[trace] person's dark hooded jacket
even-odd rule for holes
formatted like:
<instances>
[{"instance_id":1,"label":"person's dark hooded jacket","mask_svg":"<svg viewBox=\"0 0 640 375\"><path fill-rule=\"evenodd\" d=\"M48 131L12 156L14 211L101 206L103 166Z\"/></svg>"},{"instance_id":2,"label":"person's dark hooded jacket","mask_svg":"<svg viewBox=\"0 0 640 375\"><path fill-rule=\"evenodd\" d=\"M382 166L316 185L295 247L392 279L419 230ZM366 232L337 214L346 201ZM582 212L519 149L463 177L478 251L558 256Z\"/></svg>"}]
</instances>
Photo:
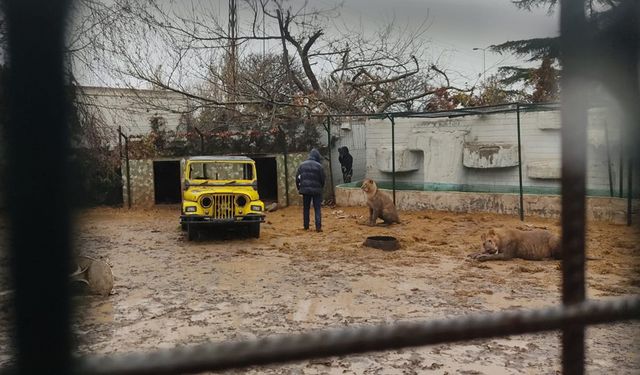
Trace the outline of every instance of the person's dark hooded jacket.
<instances>
[{"instance_id":1,"label":"person's dark hooded jacket","mask_svg":"<svg viewBox=\"0 0 640 375\"><path fill-rule=\"evenodd\" d=\"M342 172L343 174L348 172L352 170L353 158L353 157L349 152L348 148L345 146L338 148L339 154L339 161L341 165Z\"/></svg>"},{"instance_id":2,"label":"person's dark hooded jacket","mask_svg":"<svg viewBox=\"0 0 640 375\"><path fill-rule=\"evenodd\" d=\"M305 195L317 195L322 194L325 182L325 176L323 167L321 163L321 156L318 150L312 149L307 160L301 163L296 174L296 185L299 193Z\"/></svg>"}]
</instances>

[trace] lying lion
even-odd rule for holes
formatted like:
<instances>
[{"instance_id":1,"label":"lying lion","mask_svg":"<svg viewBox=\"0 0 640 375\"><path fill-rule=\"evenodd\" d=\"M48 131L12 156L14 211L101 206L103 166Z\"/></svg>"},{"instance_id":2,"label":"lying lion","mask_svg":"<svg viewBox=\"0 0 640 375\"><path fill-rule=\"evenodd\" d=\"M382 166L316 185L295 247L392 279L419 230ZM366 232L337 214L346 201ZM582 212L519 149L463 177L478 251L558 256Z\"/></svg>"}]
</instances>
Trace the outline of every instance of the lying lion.
<instances>
[{"instance_id":1,"label":"lying lion","mask_svg":"<svg viewBox=\"0 0 640 375\"><path fill-rule=\"evenodd\" d=\"M487 234L482 233L481 238L483 242L483 251L468 255L473 259L480 261L499 260L506 260L517 258L528 260L557 259L561 259L562 254L560 237L546 230L537 229L524 231L517 229L507 229L490 229ZM601 260L600 258L586 257L587 260Z\"/></svg>"},{"instance_id":2,"label":"lying lion","mask_svg":"<svg viewBox=\"0 0 640 375\"><path fill-rule=\"evenodd\" d=\"M546 230L536 229L528 231L524 231L517 229L490 229L488 233L481 235L483 246L483 251L468 255L473 259L480 261L497 260L507 260L515 258L520 258L528 260L539 260L551 258L556 259L560 259L562 255L561 250L561 242L560 237Z\"/></svg>"},{"instance_id":3,"label":"lying lion","mask_svg":"<svg viewBox=\"0 0 640 375\"><path fill-rule=\"evenodd\" d=\"M399 217L395 206L391 198L383 192L379 190L375 182L370 179L365 179L360 188L365 192L367 199L367 204L369 208L369 219L368 224L371 226L375 225L377 219L381 218L385 224L400 223Z\"/></svg>"}]
</instances>

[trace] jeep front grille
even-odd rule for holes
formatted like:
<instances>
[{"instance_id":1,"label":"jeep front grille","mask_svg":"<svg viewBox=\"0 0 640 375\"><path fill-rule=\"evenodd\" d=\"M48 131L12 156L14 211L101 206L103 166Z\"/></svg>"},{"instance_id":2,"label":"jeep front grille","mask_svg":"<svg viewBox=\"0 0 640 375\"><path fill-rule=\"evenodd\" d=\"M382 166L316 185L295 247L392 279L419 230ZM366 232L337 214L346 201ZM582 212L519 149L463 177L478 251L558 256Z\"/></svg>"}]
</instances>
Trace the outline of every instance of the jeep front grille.
<instances>
[{"instance_id":1,"label":"jeep front grille","mask_svg":"<svg viewBox=\"0 0 640 375\"><path fill-rule=\"evenodd\" d=\"M215 219L233 219L235 214L235 198L233 194L215 194L210 196L213 202L211 208L211 216Z\"/></svg>"}]
</instances>

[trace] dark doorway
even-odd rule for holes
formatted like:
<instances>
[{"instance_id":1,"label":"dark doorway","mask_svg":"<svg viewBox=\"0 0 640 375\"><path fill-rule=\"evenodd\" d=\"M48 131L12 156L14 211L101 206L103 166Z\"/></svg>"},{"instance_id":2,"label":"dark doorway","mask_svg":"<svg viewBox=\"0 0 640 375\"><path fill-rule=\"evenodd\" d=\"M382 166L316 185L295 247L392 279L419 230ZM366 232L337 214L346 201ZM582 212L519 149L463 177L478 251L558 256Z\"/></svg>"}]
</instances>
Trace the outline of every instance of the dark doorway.
<instances>
[{"instance_id":1,"label":"dark doorway","mask_svg":"<svg viewBox=\"0 0 640 375\"><path fill-rule=\"evenodd\" d=\"M262 201L269 202L277 202L278 198L277 183L277 166L275 157L252 157L256 164L256 169L258 177L258 192Z\"/></svg>"},{"instance_id":2,"label":"dark doorway","mask_svg":"<svg viewBox=\"0 0 640 375\"><path fill-rule=\"evenodd\" d=\"M180 164L180 161L154 161L153 164L155 204L175 204L181 202Z\"/></svg>"}]
</instances>

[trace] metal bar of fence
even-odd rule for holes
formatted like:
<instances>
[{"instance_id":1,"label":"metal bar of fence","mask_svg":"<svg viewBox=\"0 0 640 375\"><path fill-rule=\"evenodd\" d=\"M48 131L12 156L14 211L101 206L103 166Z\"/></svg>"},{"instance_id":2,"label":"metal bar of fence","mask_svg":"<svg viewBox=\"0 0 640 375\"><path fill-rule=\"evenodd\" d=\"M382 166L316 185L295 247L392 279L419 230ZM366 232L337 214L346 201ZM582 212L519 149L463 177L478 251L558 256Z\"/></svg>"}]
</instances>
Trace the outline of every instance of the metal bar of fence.
<instances>
[{"instance_id":1,"label":"metal bar of fence","mask_svg":"<svg viewBox=\"0 0 640 375\"><path fill-rule=\"evenodd\" d=\"M290 179L288 167L289 162L288 153L288 147L287 143L286 134L283 128L278 125L279 135L282 143L282 147L284 164L284 171L285 179L284 177L285 189L285 201L287 208L290 204L289 189L289 179Z\"/></svg>"},{"instance_id":2,"label":"metal bar of fence","mask_svg":"<svg viewBox=\"0 0 640 375\"><path fill-rule=\"evenodd\" d=\"M623 198L623 186L624 164L624 141L623 136L624 128L621 133L620 140L620 145L619 166L619 198Z\"/></svg>"},{"instance_id":3,"label":"metal bar of fence","mask_svg":"<svg viewBox=\"0 0 640 375\"><path fill-rule=\"evenodd\" d=\"M516 104L519 104L521 109L541 108L550 109L559 109L559 103L552 102L538 103L524 103L513 102L509 103L479 106L469 108L465 108L446 110L418 112L409 112L403 111L376 113L353 113L331 114L332 117L363 117L379 119L389 118L389 116L414 118L418 117L444 117L463 116L483 114L487 114L510 113L515 111ZM323 117L328 116L325 114L311 114L310 117Z\"/></svg>"},{"instance_id":4,"label":"metal bar of fence","mask_svg":"<svg viewBox=\"0 0 640 375\"><path fill-rule=\"evenodd\" d=\"M203 155L204 155L204 134L197 128L199 127L194 126L193 128L196 132L198 135L200 139L200 154Z\"/></svg>"},{"instance_id":5,"label":"metal bar of fence","mask_svg":"<svg viewBox=\"0 0 640 375\"><path fill-rule=\"evenodd\" d=\"M521 155L522 151L521 142L521 132L520 109L520 105L518 102L516 105L517 127L517 133L518 155L518 162L519 184L519 210L520 220L524 222L524 214L523 191L523 184L522 163L522 159Z\"/></svg>"},{"instance_id":6,"label":"metal bar of fence","mask_svg":"<svg viewBox=\"0 0 640 375\"><path fill-rule=\"evenodd\" d=\"M65 86L62 51L67 1L49 1L25 0L4 2L2 10L6 16L8 35L8 62L9 70L7 92L8 121L6 125L7 167L6 191L9 225L10 264L11 280L15 291L10 304L15 308L12 341L19 374L69 373L71 363L70 317L71 311L68 283L70 264L70 205L68 159L68 96L70 88ZM33 231L35 217L41 223L36 236Z\"/></svg>"},{"instance_id":7,"label":"metal bar of fence","mask_svg":"<svg viewBox=\"0 0 640 375\"><path fill-rule=\"evenodd\" d=\"M121 134L122 134L121 126L118 126L117 133L118 131L118 139L119 153L120 163L122 159L123 158L122 143L122 138ZM121 164L120 167L121 169Z\"/></svg>"},{"instance_id":8,"label":"metal bar of fence","mask_svg":"<svg viewBox=\"0 0 640 375\"><path fill-rule=\"evenodd\" d=\"M329 171L329 175L331 191L331 198L335 203L335 188L333 175L332 160L332 155L331 126L331 117L327 115L327 129L328 155Z\"/></svg>"},{"instance_id":9,"label":"metal bar of fence","mask_svg":"<svg viewBox=\"0 0 640 375\"><path fill-rule=\"evenodd\" d=\"M121 132L120 127L118 131L120 139L125 138L125 166L126 172L127 198L128 208L130 209L132 206L132 200L131 181L130 170L129 147L129 138L125 134Z\"/></svg>"},{"instance_id":10,"label":"metal bar of fence","mask_svg":"<svg viewBox=\"0 0 640 375\"><path fill-rule=\"evenodd\" d=\"M631 154L628 163L628 178L627 185L628 183L627 189L628 193L627 200L627 225L630 226L632 225L632 194L633 186L632 181L633 181L632 177L633 165L634 164L633 159L633 154Z\"/></svg>"},{"instance_id":11,"label":"metal bar of fence","mask_svg":"<svg viewBox=\"0 0 640 375\"><path fill-rule=\"evenodd\" d=\"M586 94L588 90L587 81L589 47L586 37L587 24L584 13L584 1L564 1L560 3L561 10L560 21L561 34L560 41L562 56L563 73L561 79L562 90L561 94L562 106L561 110L562 198L562 247L563 251L562 266L562 302L567 307L582 303L585 299L585 206L586 184L586 128L588 123ZM584 373L585 339L585 326L577 322L565 322L562 334L562 367L564 375L578 375Z\"/></svg>"},{"instance_id":12,"label":"metal bar of fence","mask_svg":"<svg viewBox=\"0 0 640 375\"><path fill-rule=\"evenodd\" d=\"M599 324L617 321L640 319L640 295L601 301L588 301L568 306L556 306L538 310L502 312L423 322L404 322L386 325L330 330L294 335L282 335L247 341L215 343L165 350L144 354L126 354L107 356L89 356L77 359L76 371L81 374L160 374L193 373L288 362L298 360L395 349L409 347L556 330L571 324L582 326L586 324Z\"/></svg>"},{"instance_id":13,"label":"metal bar of fence","mask_svg":"<svg viewBox=\"0 0 640 375\"><path fill-rule=\"evenodd\" d=\"M15 340L17 369L21 373L70 373L69 304L67 278L69 263L70 201L67 188L66 153L69 139L65 121L67 108L62 73L62 33L67 2L26 1L7 1L5 8L8 18L10 75L9 80L8 173L7 187L10 228L12 278L16 288L14 299L16 325ZM585 49L582 11L583 1L562 1L561 21L564 71L563 76L563 217L563 305L540 310L496 313L451 319L356 328L297 335L272 337L254 341L214 344L142 354L119 355L108 357L89 356L75 361L78 372L97 374L163 374L225 369L319 357L357 353L563 329L563 369L566 374L581 374L584 370L584 325L640 318L640 296L604 301L584 301L584 224L586 109L580 71L580 51ZM46 185L46 195L51 197L48 210L41 211L40 202L29 197L44 195L39 184L21 184L33 169L53 183ZM29 235L31 212L38 212L40 219L51 224L41 228L39 237ZM395 138L392 142L395 202ZM631 162L629 162L629 200L631 196ZM32 111L33 103L38 103L39 111ZM392 135L394 139L394 119L391 115ZM128 140L125 136L125 147L128 160ZM44 279L46 283L35 282Z\"/></svg>"},{"instance_id":14,"label":"metal bar of fence","mask_svg":"<svg viewBox=\"0 0 640 375\"><path fill-rule=\"evenodd\" d=\"M605 136L606 151L607 161L607 167L609 183L610 197L614 197L613 178L613 174L612 170L611 157L610 149L609 128L608 123L605 122L604 132Z\"/></svg>"},{"instance_id":15,"label":"metal bar of fence","mask_svg":"<svg viewBox=\"0 0 640 375\"><path fill-rule=\"evenodd\" d=\"M392 182L393 196L393 200L394 206L396 203L396 177L395 154L395 120L393 115L388 116L388 117L391 122L391 132L392 154Z\"/></svg>"}]
</instances>

